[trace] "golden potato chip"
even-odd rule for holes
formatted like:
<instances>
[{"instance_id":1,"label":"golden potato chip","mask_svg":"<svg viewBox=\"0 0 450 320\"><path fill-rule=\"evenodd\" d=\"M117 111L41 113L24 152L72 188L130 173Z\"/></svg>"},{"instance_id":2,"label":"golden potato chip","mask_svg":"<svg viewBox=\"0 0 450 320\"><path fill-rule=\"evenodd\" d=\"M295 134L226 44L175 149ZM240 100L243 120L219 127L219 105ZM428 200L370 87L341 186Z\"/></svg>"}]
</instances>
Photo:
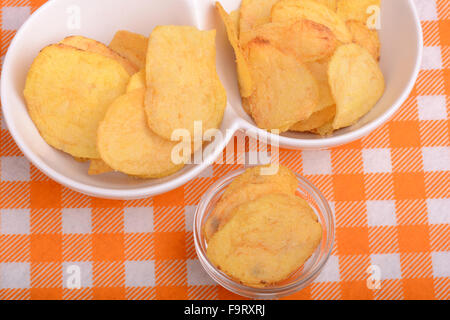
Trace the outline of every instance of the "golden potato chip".
<instances>
[{"instance_id":1,"label":"golden potato chip","mask_svg":"<svg viewBox=\"0 0 450 320\"><path fill-rule=\"evenodd\" d=\"M322 110L314 113L309 119L299 122L289 129L292 131L303 132L313 131L311 130L317 129L332 121L336 114L336 106L333 105Z\"/></svg>"},{"instance_id":2,"label":"golden potato chip","mask_svg":"<svg viewBox=\"0 0 450 320\"><path fill-rule=\"evenodd\" d=\"M48 144L75 157L94 159L100 158L96 144L98 124L104 117L109 106L116 98L124 93L129 80L129 76L121 64L115 60L93 52L83 51L67 45L59 44L49 46L43 49L32 64L27 77L24 93L30 115L41 134Z\"/></svg>"},{"instance_id":3,"label":"golden potato chip","mask_svg":"<svg viewBox=\"0 0 450 320\"><path fill-rule=\"evenodd\" d=\"M331 56L335 51L337 42L335 37L331 30L323 25L309 20L301 19L294 21L287 21L270 23L259 26L246 33L246 39L242 38L241 41L242 44L257 38L268 41L277 48L286 53L292 53L302 62L316 61Z\"/></svg>"},{"instance_id":4,"label":"golden potato chip","mask_svg":"<svg viewBox=\"0 0 450 320\"><path fill-rule=\"evenodd\" d=\"M240 15L240 33L241 37L247 32L260 25L265 24L271 22L271 13L272 7L280 0L243 0L241 4Z\"/></svg>"},{"instance_id":5,"label":"golden potato chip","mask_svg":"<svg viewBox=\"0 0 450 320\"><path fill-rule=\"evenodd\" d=\"M139 69L145 68L145 63L147 51L148 43L148 38L142 35L134 33L127 31L118 31L115 35L109 46L113 50L121 55L130 61Z\"/></svg>"},{"instance_id":6,"label":"golden potato chip","mask_svg":"<svg viewBox=\"0 0 450 320\"><path fill-rule=\"evenodd\" d=\"M330 121L320 127L316 129L311 130L311 132L319 135L323 137L325 137L331 135L334 131L333 124L333 120Z\"/></svg>"},{"instance_id":7,"label":"golden potato chip","mask_svg":"<svg viewBox=\"0 0 450 320\"><path fill-rule=\"evenodd\" d=\"M298 187L298 182L294 173L290 170L283 166L279 166L278 173L271 175L262 175L261 168L266 168L269 166L258 166L247 170L233 181L227 188L208 219L205 224L203 232L207 241L230 220L232 210L236 207L246 202L254 200L265 194L278 193L295 195Z\"/></svg>"},{"instance_id":8,"label":"golden potato chip","mask_svg":"<svg viewBox=\"0 0 450 320\"><path fill-rule=\"evenodd\" d=\"M250 105L249 98L247 98L243 97L242 100L242 106L244 110L247 114L251 116L251 110Z\"/></svg>"},{"instance_id":9,"label":"golden potato chip","mask_svg":"<svg viewBox=\"0 0 450 320\"><path fill-rule=\"evenodd\" d=\"M99 175L115 171L101 159L92 159L90 162L90 164L88 172L89 175Z\"/></svg>"},{"instance_id":10,"label":"golden potato chip","mask_svg":"<svg viewBox=\"0 0 450 320\"><path fill-rule=\"evenodd\" d=\"M108 57L117 61L123 66L130 75L132 75L138 71L137 67L132 63L128 60L109 48L101 42L81 36L70 36L61 41L60 43L69 46L85 51L87 51L103 55L103 56Z\"/></svg>"},{"instance_id":11,"label":"golden potato chip","mask_svg":"<svg viewBox=\"0 0 450 320\"><path fill-rule=\"evenodd\" d=\"M380 43L378 33L377 31L368 29L366 25L358 21L354 20L347 20L346 24L351 33L353 38L353 42L368 50L370 54L374 57L375 60L379 60L380 56Z\"/></svg>"},{"instance_id":12,"label":"golden potato chip","mask_svg":"<svg viewBox=\"0 0 450 320\"><path fill-rule=\"evenodd\" d=\"M251 77L247 59L244 54L240 45L238 37L238 33L232 18L228 15L219 2L217 2L216 7L226 27L228 38L235 52L239 85L242 98L243 97L248 97L252 94L253 90L253 83Z\"/></svg>"},{"instance_id":13,"label":"golden potato chip","mask_svg":"<svg viewBox=\"0 0 450 320\"><path fill-rule=\"evenodd\" d=\"M166 140L153 133L148 127L144 107L145 89L140 89L128 93L120 97L113 102L104 119L100 124L98 132L98 149L103 160L113 169L127 174L133 176L148 178L160 178L171 175L183 168L183 165L174 164L172 161L172 151L177 143Z\"/></svg>"},{"instance_id":14,"label":"golden potato chip","mask_svg":"<svg viewBox=\"0 0 450 320\"><path fill-rule=\"evenodd\" d=\"M82 163L88 162L90 160L85 158L72 157L76 160L75 161Z\"/></svg>"},{"instance_id":15,"label":"golden potato chip","mask_svg":"<svg viewBox=\"0 0 450 320\"><path fill-rule=\"evenodd\" d=\"M146 82L148 86L145 103L149 126L155 133L164 138L170 140L174 131L178 129L187 130L194 138L194 123L201 120L203 131L220 127L227 101L225 90L221 83L216 70L216 60L215 31L200 31L194 27L172 26L163 26L155 28L150 37L147 60L147 78Z\"/></svg>"},{"instance_id":16,"label":"golden potato chip","mask_svg":"<svg viewBox=\"0 0 450 320\"><path fill-rule=\"evenodd\" d=\"M286 167L282 165L278 165L278 171L274 174L268 174L261 170L266 169L272 170L272 165L261 165L263 166L258 166L247 169L244 173L234 179L234 180L227 188L224 192L222 197L225 198L233 194L239 190L243 186L249 184L258 184L271 183L280 185L285 189L284 193L290 193L294 194L298 187L298 183L296 175L292 171Z\"/></svg>"},{"instance_id":17,"label":"golden potato chip","mask_svg":"<svg viewBox=\"0 0 450 320\"><path fill-rule=\"evenodd\" d=\"M237 38L239 39L240 25L239 26L240 20L240 11L238 8L238 10L231 11L229 15L232 22L233 22L234 28L236 31Z\"/></svg>"},{"instance_id":18,"label":"golden potato chip","mask_svg":"<svg viewBox=\"0 0 450 320\"><path fill-rule=\"evenodd\" d=\"M314 1L324 5L326 6L333 11L336 11L337 9L337 1L339 0L314 0Z\"/></svg>"},{"instance_id":19,"label":"golden potato chip","mask_svg":"<svg viewBox=\"0 0 450 320\"><path fill-rule=\"evenodd\" d=\"M310 20L320 24L322 24L329 28L335 35L338 41L343 43L347 43L351 41L351 35L346 26L344 21L332 10L320 3L309 0L283 0L274 5L272 12L272 22L279 22L291 20L304 19Z\"/></svg>"},{"instance_id":20,"label":"golden potato chip","mask_svg":"<svg viewBox=\"0 0 450 320\"><path fill-rule=\"evenodd\" d=\"M142 70L138 72L131 77L127 87L127 93L132 91L138 89L146 88L145 80L146 72L145 74L145 69L142 69Z\"/></svg>"},{"instance_id":21,"label":"golden potato chip","mask_svg":"<svg viewBox=\"0 0 450 320\"><path fill-rule=\"evenodd\" d=\"M377 20L377 15L379 12L371 10L370 11L371 7L377 8L381 8L381 0L339 0L337 6L337 13L344 21L351 20L356 20L366 25L371 22L369 17L375 17L372 22L375 23Z\"/></svg>"},{"instance_id":22,"label":"golden potato chip","mask_svg":"<svg viewBox=\"0 0 450 320\"><path fill-rule=\"evenodd\" d=\"M319 86L319 102L317 106L314 110L315 113L335 104L334 98L333 98L329 84L328 77L328 60L319 60L321 61L308 62L306 65L316 79Z\"/></svg>"},{"instance_id":23,"label":"golden potato chip","mask_svg":"<svg viewBox=\"0 0 450 320\"><path fill-rule=\"evenodd\" d=\"M361 117L368 113L383 95L385 87L384 77L377 63L367 50L355 44L349 44L341 46L337 49L329 64L328 73L331 90L336 103L337 110L335 119L333 123L333 128L337 130L344 127L350 126L357 122Z\"/></svg>"},{"instance_id":24,"label":"golden potato chip","mask_svg":"<svg viewBox=\"0 0 450 320\"><path fill-rule=\"evenodd\" d=\"M220 270L245 285L255 287L268 287L287 279L293 273L301 267L312 255L320 244L322 237L322 228L311 206L304 200L294 195L278 194L269 194L241 205L233 210L231 220L219 231L215 234L208 243L207 252L208 259Z\"/></svg>"},{"instance_id":25,"label":"golden potato chip","mask_svg":"<svg viewBox=\"0 0 450 320\"><path fill-rule=\"evenodd\" d=\"M282 132L287 131L291 126L300 121L308 119L312 114L318 103L319 99L319 88L316 80L307 67L296 59L294 56L286 54L277 49L268 42L256 39L248 44L249 52L249 60L255 85L255 89L253 94L249 99L249 103L252 115L258 127L268 130L278 129Z\"/></svg>"}]
</instances>

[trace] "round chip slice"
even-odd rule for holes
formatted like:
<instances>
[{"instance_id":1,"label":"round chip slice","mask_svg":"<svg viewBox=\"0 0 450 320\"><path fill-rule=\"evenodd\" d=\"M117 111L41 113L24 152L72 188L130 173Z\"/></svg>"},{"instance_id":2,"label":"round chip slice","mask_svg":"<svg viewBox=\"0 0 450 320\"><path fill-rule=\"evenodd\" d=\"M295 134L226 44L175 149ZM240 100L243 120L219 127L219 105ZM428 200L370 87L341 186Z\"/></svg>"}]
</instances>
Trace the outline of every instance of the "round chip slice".
<instances>
[{"instance_id":1,"label":"round chip slice","mask_svg":"<svg viewBox=\"0 0 450 320\"><path fill-rule=\"evenodd\" d=\"M370 16L377 13L376 11L370 11L371 7L380 9L381 5L381 0L339 0L337 4L337 13L344 21L351 20L355 20L359 21L364 24L367 24Z\"/></svg>"},{"instance_id":2,"label":"round chip slice","mask_svg":"<svg viewBox=\"0 0 450 320\"><path fill-rule=\"evenodd\" d=\"M141 89L146 87L145 80L145 69L143 69L135 74L131 77L127 87L127 93L137 89Z\"/></svg>"},{"instance_id":3,"label":"round chip slice","mask_svg":"<svg viewBox=\"0 0 450 320\"><path fill-rule=\"evenodd\" d=\"M212 237L208 244L207 255L210 261L220 270L245 285L255 287L267 287L285 280L308 260L317 248L322 238L322 228L312 208L305 200L293 195L274 194L264 196L235 208L230 221Z\"/></svg>"},{"instance_id":4,"label":"round chip slice","mask_svg":"<svg viewBox=\"0 0 450 320\"><path fill-rule=\"evenodd\" d=\"M143 178L161 178L172 174L182 169L184 165L176 164L172 163L172 152L177 143L169 141L159 137L148 128L144 108L145 89L140 89L128 93L120 97L112 104L107 113L104 120L100 124L98 132L98 149L103 160L112 168L116 171L122 172L132 176L137 176Z\"/></svg>"},{"instance_id":5,"label":"round chip slice","mask_svg":"<svg viewBox=\"0 0 450 320\"><path fill-rule=\"evenodd\" d=\"M334 119L336 112L336 107L334 105L314 113L309 119L299 122L289 129L292 131L302 132L306 132L311 131L317 129L330 122Z\"/></svg>"},{"instance_id":6,"label":"round chip slice","mask_svg":"<svg viewBox=\"0 0 450 320\"><path fill-rule=\"evenodd\" d=\"M317 81L307 67L296 59L293 55L283 53L268 42L260 39L256 39L248 44L249 56L249 61L251 68L251 72L255 85L255 89L253 94L249 99L249 103L252 115L258 127L268 130L278 130L281 132L285 132L297 122L308 119L311 116L319 101L319 89Z\"/></svg>"},{"instance_id":7,"label":"round chip slice","mask_svg":"<svg viewBox=\"0 0 450 320\"><path fill-rule=\"evenodd\" d=\"M275 174L267 175L263 175L261 169L269 166L258 166L247 170L233 181L227 188L208 219L205 224L204 229L204 234L207 241L230 220L232 210L236 207L246 202L254 200L265 194L279 193L295 195L298 187L298 182L294 172L283 166L279 166L279 171Z\"/></svg>"},{"instance_id":8,"label":"round chip slice","mask_svg":"<svg viewBox=\"0 0 450 320\"><path fill-rule=\"evenodd\" d=\"M111 167L106 164L103 160L99 159L92 159L90 162L90 164L88 172L89 175L99 175L112 172L114 171Z\"/></svg>"},{"instance_id":9,"label":"round chip slice","mask_svg":"<svg viewBox=\"0 0 450 320\"><path fill-rule=\"evenodd\" d=\"M314 110L314 112L318 112L322 110L335 104L335 102L331 92L331 90L328 79L328 67L329 59L326 59L318 61L310 62L306 63L306 65L313 75L317 81L319 88L319 100L318 104Z\"/></svg>"},{"instance_id":10,"label":"round chip slice","mask_svg":"<svg viewBox=\"0 0 450 320\"><path fill-rule=\"evenodd\" d=\"M112 59L96 53L84 51L62 44L48 46L43 49L32 64L27 77L24 93L30 115L41 134L48 144L75 157L93 159L100 158L96 144L98 124L103 118L109 106L116 98L124 93L130 77L120 63Z\"/></svg>"},{"instance_id":11,"label":"round chip slice","mask_svg":"<svg viewBox=\"0 0 450 320\"><path fill-rule=\"evenodd\" d=\"M236 28L236 24L231 15L228 15L224 9L218 1L216 7L223 22L224 22L227 32L228 38L235 52L237 69L238 79L240 91L242 97L248 97L252 94L253 90L253 85L250 73L248 62L246 58L239 42L238 33L238 29Z\"/></svg>"},{"instance_id":12,"label":"round chip slice","mask_svg":"<svg viewBox=\"0 0 450 320\"><path fill-rule=\"evenodd\" d=\"M137 67L141 69L145 68L145 63L147 51L148 43L148 39L142 35L123 30L117 32L114 37L109 46L113 50L129 60Z\"/></svg>"},{"instance_id":13,"label":"round chip slice","mask_svg":"<svg viewBox=\"0 0 450 320\"><path fill-rule=\"evenodd\" d=\"M81 36L70 36L61 41L60 43L66 45L71 46L84 51L94 52L113 59L117 61L125 68L127 72L131 75L135 74L138 70L136 66L131 62L116 52L112 50L102 43L98 41L88 38Z\"/></svg>"},{"instance_id":14,"label":"round chip slice","mask_svg":"<svg viewBox=\"0 0 450 320\"><path fill-rule=\"evenodd\" d=\"M271 11L275 3L276 3L280 0L243 0L241 4L240 15L240 38L245 37L245 33L250 31L257 26L265 24L271 22Z\"/></svg>"},{"instance_id":15,"label":"round chip slice","mask_svg":"<svg viewBox=\"0 0 450 320\"><path fill-rule=\"evenodd\" d=\"M380 43L378 33L376 30L372 30L368 29L366 25L358 21L354 20L348 20L346 24L351 33L353 38L353 42L368 50L371 55L372 55L374 59L378 61L380 58Z\"/></svg>"},{"instance_id":16,"label":"round chip slice","mask_svg":"<svg viewBox=\"0 0 450 320\"><path fill-rule=\"evenodd\" d=\"M383 75L377 63L367 50L356 44L349 44L341 46L337 49L329 64L328 72L330 85L333 96L336 102L337 111L333 126L335 130L353 125L363 116L371 110L382 96L385 88L385 84Z\"/></svg>"},{"instance_id":17,"label":"round chip slice","mask_svg":"<svg viewBox=\"0 0 450 320\"><path fill-rule=\"evenodd\" d=\"M216 60L215 31L201 31L193 27L175 26L161 26L154 29L150 37L147 59L146 77L147 89L145 104L149 127L157 134L170 141L175 130L187 130L194 139L203 137L195 137L194 127L196 122L201 122L204 132L210 129L216 129L220 126L226 106L226 95L225 90L221 83L216 70Z\"/></svg>"},{"instance_id":18,"label":"round chip slice","mask_svg":"<svg viewBox=\"0 0 450 320\"><path fill-rule=\"evenodd\" d=\"M268 41L283 52L294 54L300 61L305 62L315 61L329 57L333 54L336 48L337 41L335 36L330 29L323 25L306 19L301 19L293 21L287 21L270 23L259 26L246 33L245 38L240 38L243 45L256 38L263 39Z\"/></svg>"},{"instance_id":19,"label":"round chip slice","mask_svg":"<svg viewBox=\"0 0 450 320\"><path fill-rule=\"evenodd\" d=\"M337 1L339 0L315 0L315 1L324 5L328 7L330 10L335 11L337 10Z\"/></svg>"},{"instance_id":20,"label":"round chip slice","mask_svg":"<svg viewBox=\"0 0 450 320\"><path fill-rule=\"evenodd\" d=\"M278 22L301 19L307 19L324 25L330 29L335 35L338 40L343 43L347 43L351 41L351 35L344 22L336 13L323 4L309 0L283 0L274 5L272 12L272 22Z\"/></svg>"}]
</instances>

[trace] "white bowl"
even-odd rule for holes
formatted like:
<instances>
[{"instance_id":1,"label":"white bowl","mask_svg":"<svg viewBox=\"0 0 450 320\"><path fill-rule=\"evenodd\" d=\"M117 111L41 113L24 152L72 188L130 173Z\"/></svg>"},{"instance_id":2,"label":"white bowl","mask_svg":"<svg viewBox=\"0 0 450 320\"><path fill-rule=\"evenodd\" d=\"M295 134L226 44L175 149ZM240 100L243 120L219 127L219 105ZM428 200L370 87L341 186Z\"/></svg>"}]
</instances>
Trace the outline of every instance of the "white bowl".
<instances>
[{"instance_id":1,"label":"white bowl","mask_svg":"<svg viewBox=\"0 0 450 320\"><path fill-rule=\"evenodd\" d=\"M137 199L159 194L175 189L197 176L217 159L226 145L238 130L245 130L248 134L272 141L278 141L282 147L298 149L317 149L331 147L351 142L366 135L388 120L401 105L410 93L417 77L422 55L422 35L420 23L411 0L383 0L381 17L382 25L380 32L382 47L381 66L386 79L387 89L382 99L373 110L354 126L338 131L330 138L319 138L314 135L289 133L280 137L274 136L256 127L243 110L237 85L233 51L229 45L223 25L214 10L214 0L168 0L160 1L126 0L51 0L38 9L24 24L13 40L4 61L1 82L1 98L6 124L19 147L32 163L51 178L72 189L93 196L115 199ZM224 138L214 152L208 155L201 164L188 166L173 176L156 180L138 180L114 173L98 176L88 176L87 164L77 163L68 155L58 151L46 144L35 127L28 114L22 92L24 88L27 72L34 59L42 48L67 36L76 34L90 37L108 44L117 30L124 29L148 35L156 25L194 25L201 30L217 28L217 59L218 71L227 92L229 102L221 128ZM241 0L221 0L224 7L230 11L239 7ZM78 15L80 24L76 24Z\"/></svg>"}]
</instances>

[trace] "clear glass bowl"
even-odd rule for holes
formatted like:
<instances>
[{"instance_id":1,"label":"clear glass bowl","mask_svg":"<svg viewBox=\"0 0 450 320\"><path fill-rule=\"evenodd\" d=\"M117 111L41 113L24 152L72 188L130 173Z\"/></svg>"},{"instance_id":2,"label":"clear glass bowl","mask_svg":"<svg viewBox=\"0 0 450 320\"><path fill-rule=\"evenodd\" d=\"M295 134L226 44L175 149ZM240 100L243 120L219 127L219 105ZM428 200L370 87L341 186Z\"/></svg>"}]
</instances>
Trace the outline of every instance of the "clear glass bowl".
<instances>
[{"instance_id":1,"label":"clear glass bowl","mask_svg":"<svg viewBox=\"0 0 450 320\"><path fill-rule=\"evenodd\" d=\"M308 201L316 213L323 228L323 237L321 243L311 258L288 279L279 285L266 288L254 288L243 285L233 279L215 267L208 259L206 254L207 248L207 244L203 232L203 226L228 185L238 176L246 170L242 169L237 171L233 172L222 178L208 190L201 200L195 213L194 222L194 239L197 254L202 265L206 272L220 285L232 292L245 297L256 299L275 299L296 293L311 284L317 277L326 263L331 253L333 247L335 227L333 212L321 192L305 178L297 174L298 184L298 195Z\"/></svg>"}]
</instances>

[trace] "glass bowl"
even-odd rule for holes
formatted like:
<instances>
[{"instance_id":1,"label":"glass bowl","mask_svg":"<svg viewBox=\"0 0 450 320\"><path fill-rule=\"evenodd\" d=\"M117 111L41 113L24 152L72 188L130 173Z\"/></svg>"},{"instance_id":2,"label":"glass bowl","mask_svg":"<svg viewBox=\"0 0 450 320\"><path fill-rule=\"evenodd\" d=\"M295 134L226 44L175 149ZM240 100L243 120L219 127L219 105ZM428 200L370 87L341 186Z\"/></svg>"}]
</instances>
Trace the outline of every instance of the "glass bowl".
<instances>
[{"instance_id":1,"label":"glass bowl","mask_svg":"<svg viewBox=\"0 0 450 320\"><path fill-rule=\"evenodd\" d=\"M202 198L195 212L193 231L196 251L200 261L207 274L220 285L232 292L245 297L256 299L276 299L293 294L303 289L313 282L319 275L326 263L332 251L334 241L335 225L333 213L328 203L322 193L310 182L302 176L297 175L298 183L297 195L308 201L318 217L323 229L323 235L322 240L318 248L306 263L290 276L291 277L278 285L265 288L254 288L243 285L216 268L209 260L206 255L207 245L203 232L203 226L227 187L235 178L243 173L247 169L242 169L233 172L222 178L209 189Z\"/></svg>"}]
</instances>

